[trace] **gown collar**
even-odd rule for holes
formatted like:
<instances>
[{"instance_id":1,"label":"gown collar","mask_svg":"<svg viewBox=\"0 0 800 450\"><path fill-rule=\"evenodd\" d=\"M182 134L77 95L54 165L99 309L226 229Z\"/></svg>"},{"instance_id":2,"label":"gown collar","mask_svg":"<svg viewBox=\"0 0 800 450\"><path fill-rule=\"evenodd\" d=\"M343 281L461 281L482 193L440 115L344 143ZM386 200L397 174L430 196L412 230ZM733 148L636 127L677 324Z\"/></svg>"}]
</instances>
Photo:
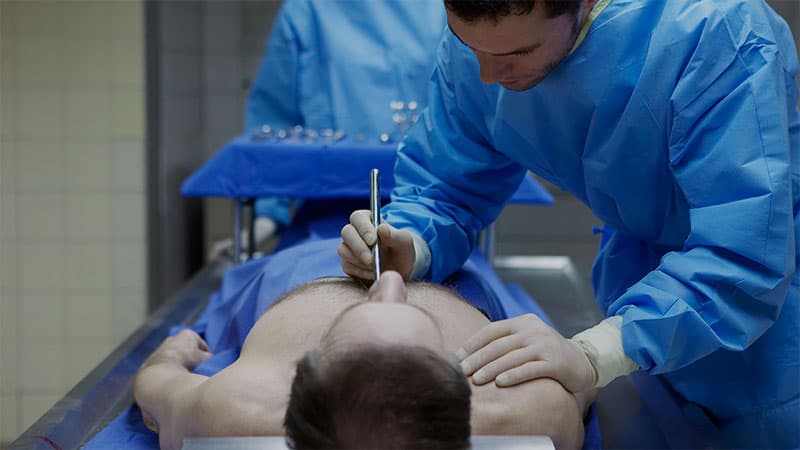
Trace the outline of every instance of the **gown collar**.
<instances>
[{"instance_id":1,"label":"gown collar","mask_svg":"<svg viewBox=\"0 0 800 450\"><path fill-rule=\"evenodd\" d=\"M575 43L570 51L570 55L577 49L584 40L591 26L595 20L603 11L607 7L611 0L599 0L592 9L589 13L587 19L581 28L581 29Z\"/></svg>"}]
</instances>

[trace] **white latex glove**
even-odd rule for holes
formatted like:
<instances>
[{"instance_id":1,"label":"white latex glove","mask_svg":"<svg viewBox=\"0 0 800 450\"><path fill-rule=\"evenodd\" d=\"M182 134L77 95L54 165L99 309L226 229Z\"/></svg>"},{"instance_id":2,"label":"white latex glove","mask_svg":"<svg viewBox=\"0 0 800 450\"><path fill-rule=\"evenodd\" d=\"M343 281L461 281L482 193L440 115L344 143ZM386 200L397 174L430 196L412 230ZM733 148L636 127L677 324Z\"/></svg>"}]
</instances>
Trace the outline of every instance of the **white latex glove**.
<instances>
[{"instance_id":1,"label":"white latex glove","mask_svg":"<svg viewBox=\"0 0 800 450\"><path fill-rule=\"evenodd\" d=\"M499 386L510 386L538 378L551 378L559 382L572 393L588 390L595 385L596 373L591 363L580 346L573 341L565 338L533 314L526 314L521 316L492 323L486 326L468 340L456 354L461 361L462 370L478 385L494 381Z\"/></svg>"},{"instance_id":2,"label":"white latex glove","mask_svg":"<svg viewBox=\"0 0 800 450\"><path fill-rule=\"evenodd\" d=\"M274 235L277 228L276 222L272 219L268 217L264 217L258 216L254 223L254 229L255 247L257 248L264 244L268 239ZM225 255L230 257L233 253L233 238L227 238L216 242L212 246L208 255L209 260L213 260ZM241 233L241 248L243 252L248 251L249 239L249 230L243 229Z\"/></svg>"},{"instance_id":3,"label":"white latex glove","mask_svg":"<svg viewBox=\"0 0 800 450\"><path fill-rule=\"evenodd\" d=\"M374 279L373 266L373 258L371 248L375 243L376 239L380 239L382 271L392 270L397 272L405 279L411 279L414 270L415 254L414 238L411 232L398 229L387 223L381 223L377 229L372 224L369 210L357 210L350 215L350 224L343 227L341 234L342 240L338 248L338 253L341 259L342 269L346 274L354 278L369 280Z\"/></svg>"}]
</instances>

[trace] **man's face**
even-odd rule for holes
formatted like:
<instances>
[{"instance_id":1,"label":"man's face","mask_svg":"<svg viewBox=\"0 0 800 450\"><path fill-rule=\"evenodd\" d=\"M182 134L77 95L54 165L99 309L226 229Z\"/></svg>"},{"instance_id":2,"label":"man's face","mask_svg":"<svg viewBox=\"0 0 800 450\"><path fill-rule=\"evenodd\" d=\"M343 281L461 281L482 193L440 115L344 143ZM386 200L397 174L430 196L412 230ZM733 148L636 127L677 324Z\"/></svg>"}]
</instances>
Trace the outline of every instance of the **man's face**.
<instances>
[{"instance_id":1,"label":"man's face","mask_svg":"<svg viewBox=\"0 0 800 450\"><path fill-rule=\"evenodd\" d=\"M576 15L566 14L553 18L547 18L543 7L537 6L527 15L511 15L500 18L497 22L481 19L467 23L448 10L447 14L449 27L458 39L472 50L478 60L480 67L480 79L487 84L498 83L509 90L520 91L532 88L544 79L569 53L578 37L580 22L584 15L585 4Z\"/></svg>"},{"instance_id":2,"label":"man's face","mask_svg":"<svg viewBox=\"0 0 800 450\"><path fill-rule=\"evenodd\" d=\"M344 311L334 323L323 339L320 348L322 355L334 353L338 350L352 348L363 344L378 345L422 346L446 357L442 334L438 324L426 311L407 303L407 290L402 276L395 272L384 272L378 282L374 283L368 294L368 301L357 304Z\"/></svg>"}]
</instances>

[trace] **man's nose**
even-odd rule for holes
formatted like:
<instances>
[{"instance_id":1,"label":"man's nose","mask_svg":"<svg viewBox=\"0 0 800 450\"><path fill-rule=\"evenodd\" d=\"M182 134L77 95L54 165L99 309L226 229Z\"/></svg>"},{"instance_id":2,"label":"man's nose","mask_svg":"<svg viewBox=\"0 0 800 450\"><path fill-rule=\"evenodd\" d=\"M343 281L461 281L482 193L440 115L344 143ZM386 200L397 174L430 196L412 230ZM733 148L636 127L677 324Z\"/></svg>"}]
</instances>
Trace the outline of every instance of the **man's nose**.
<instances>
[{"instance_id":1,"label":"man's nose","mask_svg":"<svg viewBox=\"0 0 800 450\"><path fill-rule=\"evenodd\" d=\"M407 289L403 278L398 272L392 271L387 271L382 273L380 279L373 284L369 291L368 296L369 301L396 303L407 303Z\"/></svg>"},{"instance_id":2,"label":"man's nose","mask_svg":"<svg viewBox=\"0 0 800 450\"><path fill-rule=\"evenodd\" d=\"M500 68L497 61L494 60L492 56L480 53L476 54L479 63L480 71L479 75L482 82L486 84L496 84L499 80Z\"/></svg>"}]
</instances>

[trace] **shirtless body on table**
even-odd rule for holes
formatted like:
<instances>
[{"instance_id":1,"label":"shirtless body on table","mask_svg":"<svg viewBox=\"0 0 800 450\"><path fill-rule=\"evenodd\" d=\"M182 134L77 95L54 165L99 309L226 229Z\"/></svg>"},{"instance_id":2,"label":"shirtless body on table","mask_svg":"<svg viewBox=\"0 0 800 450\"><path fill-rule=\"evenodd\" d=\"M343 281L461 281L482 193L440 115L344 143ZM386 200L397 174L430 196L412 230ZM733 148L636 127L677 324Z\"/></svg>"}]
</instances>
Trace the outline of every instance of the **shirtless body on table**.
<instances>
[{"instance_id":1,"label":"shirtless body on table","mask_svg":"<svg viewBox=\"0 0 800 450\"><path fill-rule=\"evenodd\" d=\"M257 321L244 342L239 359L211 377L191 373L192 369L211 356L204 341L194 332L187 330L167 339L142 366L135 382L134 393L148 427L159 434L160 446L165 449L180 448L184 437L255 436L284 435L284 418L297 362L308 351L317 348L324 354L345 346L380 343L428 347L448 359L468 338L490 322L485 315L446 288L425 283L405 283L397 273L388 272L369 291L348 279L329 278L313 281L294 290L272 305ZM558 448L580 448L583 440L583 417L593 395L573 395L552 379L541 379L508 388L498 388L493 384L471 385L471 429L475 435L548 435Z\"/></svg>"}]
</instances>

